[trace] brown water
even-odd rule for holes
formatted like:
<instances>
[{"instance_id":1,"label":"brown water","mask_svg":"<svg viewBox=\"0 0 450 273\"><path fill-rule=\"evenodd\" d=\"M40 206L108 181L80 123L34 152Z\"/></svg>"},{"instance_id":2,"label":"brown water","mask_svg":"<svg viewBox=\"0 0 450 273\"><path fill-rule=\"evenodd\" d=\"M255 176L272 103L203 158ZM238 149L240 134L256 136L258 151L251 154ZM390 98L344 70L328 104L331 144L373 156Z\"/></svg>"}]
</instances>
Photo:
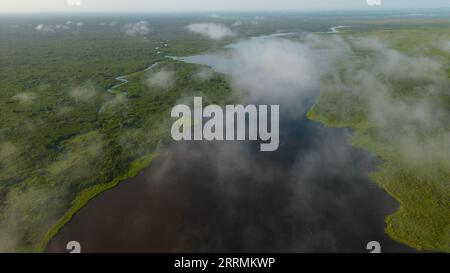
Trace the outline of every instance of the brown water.
<instances>
[{"instance_id":1,"label":"brown water","mask_svg":"<svg viewBox=\"0 0 450 273\"><path fill-rule=\"evenodd\" d=\"M282 114L280 127L281 145L278 151L273 153L261 153L257 143L243 142L184 142L176 143L167 148L167 156L159 157L152 165L137 176L102 194L93 200L74 217L48 245L47 252L64 252L68 241L80 241L83 252L366 252L366 243L375 240L381 242L383 252L408 252L412 250L389 239L384 233L384 218L397 208L397 203L367 177L367 173L375 168L376 161L365 153L348 146L347 141L350 134L347 130L325 128L300 116L294 119Z\"/></svg>"},{"instance_id":2,"label":"brown water","mask_svg":"<svg viewBox=\"0 0 450 273\"><path fill-rule=\"evenodd\" d=\"M368 178L368 172L373 171L379 162L367 154L348 145L350 131L343 129L329 129L307 119L304 114L311 104L312 94L300 94L298 99L280 100L280 148L275 152L264 153L259 151L259 142L178 142L166 148L167 156L159 157L152 165L137 176L102 194L93 200L74 217L48 245L47 252L64 252L68 240L81 242L83 252L367 252L366 246L369 241L380 241L383 252L408 252L412 250L389 239L384 233L385 225L384 218L396 210L399 205ZM219 55L207 54L183 58L188 62L210 66L218 72L230 73L236 64ZM236 48L241 45L237 42L227 48ZM269 104L275 104L272 97Z\"/></svg>"}]
</instances>

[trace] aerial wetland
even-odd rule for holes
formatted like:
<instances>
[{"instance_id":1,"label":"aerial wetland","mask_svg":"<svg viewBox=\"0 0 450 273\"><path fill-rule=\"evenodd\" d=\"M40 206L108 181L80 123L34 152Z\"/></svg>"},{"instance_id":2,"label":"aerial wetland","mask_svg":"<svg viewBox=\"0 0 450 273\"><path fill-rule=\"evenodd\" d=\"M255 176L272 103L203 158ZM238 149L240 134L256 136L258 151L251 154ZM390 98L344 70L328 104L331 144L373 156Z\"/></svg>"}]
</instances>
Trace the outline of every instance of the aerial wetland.
<instances>
[{"instance_id":1,"label":"aerial wetland","mask_svg":"<svg viewBox=\"0 0 450 273\"><path fill-rule=\"evenodd\" d=\"M448 11L418 15L407 13L277 14L242 13L219 16L200 14L69 15L0 16L0 108L0 252L68 252L67 243L79 242L83 252L367 252L368 242L379 242L382 252L450 252L450 91L450 24ZM248 114L227 120L231 109L249 110ZM243 123L245 135L238 131Z\"/></svg>"}]
</instances>

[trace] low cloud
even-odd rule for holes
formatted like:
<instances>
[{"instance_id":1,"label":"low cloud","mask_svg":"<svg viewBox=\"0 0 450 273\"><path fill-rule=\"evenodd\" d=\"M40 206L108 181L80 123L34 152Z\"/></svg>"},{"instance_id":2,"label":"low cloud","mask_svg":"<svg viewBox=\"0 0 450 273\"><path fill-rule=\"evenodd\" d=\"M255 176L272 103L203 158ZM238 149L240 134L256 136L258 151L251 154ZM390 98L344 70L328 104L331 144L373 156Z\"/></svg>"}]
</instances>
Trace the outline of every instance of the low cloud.
<instances>
[{"instance_id":1,"label":"low cloud","mask_svg":"<svg viewBox=\"0 0 450 273\"><path fill-rule=\"evenodd\" d=\"M359 48L372 51L371 52L372 71L377 75L381 75L391 80L402 80L406 79L417 80L417 79L430 80L437 77L441 77L443 74L442 65L440 61L431 57L421 56L409 56L389 47L389 46L374 38L360 38L353 41L353 45Z\"/></svg>"},{"instance_id":2,"label":"low cloud","mask_svg":"<svg viewBox=\"0 0 450 273\"><path fill-rule=\"evenodd\" d=\"M128 107L128 103L127 105L128 100L127 95L124 93L117 93L119 94L115 94L113 98L104 103L99 110L99 113L110 113L115 111L118 109L122 109Z\"/></svg>"},{"instance_id":3,"label":"low cloud","mask_svg":"<svg viewBox=\"0 0 450 273\"><path fill-rule=\"evenodd\" d=\"M225 38L234 36L234 33L227 27L225 25L213 23L195 23L188 25L186 28L190 31L204 36L210 39L215 40L220 40Z\"/></svg>"},{"instance_id":4,"label":"low cloud","mask_svg":"<svg viewBox=\"0 0 450 273\"><path fill-rule=\"evenodd\" d=\"M211 68L205 67L203 67L199 69L193 76L194 79L202 81L206 81L212 79L214 76L214 72Z\"/></svg>"},{"instance_id":5,"label":"low cloud","mask_svg":"<svg viewBox=\"0 0 450 273\"><path fill-rule=\"evenodd\" d=\"M126 24L122 29L125 33L126 35L131 36L146 35L150 33L151 32L151 28L149 22L145 21L141 21L134 24Z\"/></svg>"},{"instance_id":6,"label":"low cloud","mask_svg":"<svg viewBox=\"0 0 450 273\"><path fill-rule=\"evenodd\" d=\"M450 161L449 142L449 114L448 108L439 102L448 88L446 69L441 59L430 56L417 54L409 55L393 48L378 38L365 38L326 36L306 34L289 40L281 37L271 37L246 40L233 45L227 52L214 54L209 58L211 66L218 72L228 74L234 92L249 96L248 100L283 105L284 109L292 114L301 113L310 107L310 98L321 89L336 98L324 107L330 116L339 115L337 119L345 123L354 119L366 121L381 138L388 140L389 145L395 148L396 156L403 163L411 167L427 166L434 169ZM364 58L360 57L356 52L364 51ZM444 43L443 48L449 45ZM432 42L431 47L436 47Z\"/></svg>"},{"instance_id":7,"label":"low cloud","mask_svg":"<svg viewBox=\"0 0 450 273\"><path fill-rule=\"evenodd\" d=\"M67 5L71 6L74 7L72 6L76 6L78 7L82 5L82 1L80 0L66 0Z\"/></svg>"},{"instance_id":8,"label":"low cloud","mask_svg":"<svg viewBox=\"0 0 450 273\"><path fill-rule=\"evenodd\" d=\"M366 0L367 4L367 5L372 6L380 6L382 5L382 1L380 0Z\"/></svg>"},{"instance_id":9,"label":"low cloud","mask_svg":"<svg viewBox=\"0 0 450 273\"><path fill-rule=\"evenodd\" d=\"M55 177L60 175L65 176L70 175L74 180L79 179L88 179L91 174L96 172L94 167L98 159L102 158L103 151L105 147L105 141L103 136L96 131L77 136L76 141L72 139L65 143L65 150L59 156L56 161L49 165L48 172Z\"/></svg>"},{"instance_id":10,"label":"low cloud","mask_svg":"<svg viewBox=\"0 0 450 273\"><path fill-rule=\"evenodd\" d=\"M64 24L61 24L49 25L40 24L36 26L35 29L36 30L40 32L47 33L52 33L58 31L62 31L71 29L70 28L70 27Z\"/></svg>"},{"instance_id":11,"label":"low cloud","mask_svg":"<svg viewBox=\"0 0 450 273\"><path fill-rule=\"evenodd\" d=\"M162 244L152 243L168 234L170 238L164 246L165 250L195 252L215 251L286 252L345 252L366 251L364 244L370 240L380 240L385 250L396 252L410 250L395 243L384 234L385 216L398 208L398 204L370 180L366 174L375 169L376 159L348 145L350 130L327 128L306 120L301 106L310 107L311 101L319 90L335 93L326 109L328 113L345 114L337 119L352 118L354 108L362 108L361 117L391 144L401 148L394 154L413 166L418 162L426 162L430 173L437 175L433 166L436 162L448 169L450 135L442 129L448 128L448 110L434 103L435 96L447 91L447 82L440 82L443 68L438 60L425 56L410 56L391 48L380 40L331 37L306 35L294 40L273 38L244 41L225 54L216 54L212 67L217 71L228 74L234 92L249 93L252 99L282 104L281 145L277 152L266 154L255 152L250 142L179 142L170 146L169 156L160 158L153 163L148 174L144 172L137 180L143 179L149 182L135 194L145 203L133 211L132 219L140 218L139 223L131 225L121 217L111 217L120 221L114 222L116 238L132 235L131 242L146 239L146 247ZM104 233L104 226L88 216L79 216L78 223L86 224L94 241ZM145 134L137 129L124 136L119 144L137 146ZM167 70L150 75L149 82L168 82ZM161 200L166 203L164 214L166 220L156 222L152 219L161 218L161 209L148 210ZM143 235L149 226L163 231L160 237ZM397 83L409 83L407 92L416 92L417 96L405 96ZM111 203L100 201L93 210L107 211ZM129 210L114 212L114 216L129 217ZM287 112L296 112L300 116L294 116ZM110 202L118 199L113 194ZM365 54L354 54L363 50ZM99 245L104 246L100 238Z\"/></svg>"},{"instance_id":12,"label":"low cloud","mask_svg":"<svg viewBox=\"0 0 450 273\"><path fill-rule=\"evenodd\" d=\"M181 198L174 201L175 207L180 203L184 214L201 215L205 222L183 221L176 226L183 226L184 234L175 245L182 250L201 251L213 249L217 251L241 250L254 251L274 250L299 252L324 251L364 251L360 244L374 238L384 239L385 216L399 207L383 190L374 186L367 175L374 167L376 159L348 145L351 134L347 129L318 128L304 123L302 105L307 109L318 90L333 95L325 109L327 116L338 114L337 120L361 118L378 139L386 139L386 143L376 143L386 146L392 156L413 169L424 168L434 175L441 175L443 182L447 176L450 153L449 111L437 101L449 89L444 67L440 61L430 56L408 55L393 48L378 39L326 37L318 35L305 35L292 40L280 38L252 39L238 44L225 53L219 53L211 57L211 65L215 70L229 75L234 92L251 95L250 100L280 104L282 110L281 143L279 151L266 156L252 153L250 145L233 143L177 143L172 150L175 155L155 168L148 181L170 181L175 186L165 188ZM199 245L191 234L200 228L205 231L205 239ZM229 238L224 232L237 222L241 225ZM206 209L200 212L197 208L214 204L219 212ZM382 245L395 249L391 240L387 239ZM264 218L255 217L256 212L264 211ZM148 183L153 195L158 187ZM298 112L302 117L293 117L292 112ZM191 204L192 208L186 208L184 204ZM222 219L215 216L230 215ZM208 181L207 186L198 181ZM198 196L204 196L196 204ZM267 201L261 208L261 200ZM332 221L328 215L336 215ZM197 179L182 179L193 176ZM206 191L209 196L199 194Z\"/></svg>"},{"instance_id":13,"label":"low cloud","mask_svg":"<svg viewBox=\"0 0 450 273\"><path fill-rule=\"evenodd\" d=\"M163 69L153 74L152 74L147 78L146 82L149 87L152 87L162 89L169 89L173 87L174 85L175 76L175 72Z\"/></svg>"},{"instance_id":14,"label":"low cloud","mask_svg":"<svg viewBox=\"0 0 450 273\"><path fill-rule=\"evenodd\" d=\"M76 29L77 28L81 27L85 23L81 22L75 22L68 20L70 21L67 21L63 24L49 24L51 25L40 24L35 27L35 30L39 32L46 33L51 33L65 31L70 30L72 27Z\"/></svg>"},{"instance_id":15,"label":"low cloud","mask_svg":"<svg viewBox=\"0 0 450 273\"><path fill-rule=\"evenodd\" d=\"M20 103L21 104L29 105L29 104L33 103L33 102L36 98L36 94L31 92L22 92L24 93L19 93L13 96L12 99Z\"/></svg>"},{"instance_id":16,"label":"low cloud","mask_svg":"<svg viewBox=\"0 0 450 273\"><path fill-rule=\"evenodd\" d=\"M306 46L298 43L283 39L268 39L259 41L253 40L241 43L240 46L235 48L235 53L232 58L233 64L236 68L230 71L235 87L240 90L251 92L253 96L258 98L265 97L271 100L281 96L287 96L289 100L300 93L311 91L317 88L317 84L323 72L318 54Z\"/></svg>"},{"instance_id":17,"label":"low cloud","mask_svg":"<svg viewBox=\"0 0 450 273\"><path fill-rule=\"evenodd\" d=\"M235 27L240 26L244 23L243 22L239 20L236 21L231 25Z\"/></svg>"},{"instance_id":18,"label":"low cloud","mask_svg":"<svg viewBox=\"0 0 450 273\"><path fill-rule=\"evenodd\" d=\"M0 252L14 252L19 250L30 251L29 247L37 245L44 236L51 224L56 222L65 212L70 204L70 193L75 189L86 188L98 181L94 180L98 175L99 166L106 160L104 150L107 144L102 134L96 131L78 135L62 142L62 149L58 156L50 161L40 173L33 176L4 190L0 187L0 192L2 199L0 210ZM27 169L17 164L22 162L16 158L21 154L18 146L9 142L0 144L0 181L9 181L3 180L10 171ZM58 181L57 186L51 186L49 181ZM16 168L10 170L7 168Z\"/></svg>"},{"instance_id":19,"label":"low cloud","mask_svg":"<svg viewBox=\"0 0 450 273\"><path fill-rule=\"evenodd\" d=\"M95 87L90 85L85 85L87 86L81 86L72 88L69 92L69 94L72 98L78 102L89 102L93 100L97 95L97 93Z\"/></svg>"},{"instance_id":20,"label":"low cloud","mask_svg":"<svg viewBox=\"0 0 450 273\"><path fill-rule=\"evenodd\" d=\"M450 153L448 149L450 143L449 132L444 128L450 128L448 108L438 101L445 95L447 87L445 65L436 57L416 55L411 56L390 47L386 43L374 38L357 38L350 40L352 51L340 57L341 68L331 70L328 76L321 85L322 89L336 97L336 101L326 106L329 113L339 113L339 119L345 120L355 118L368 121L372 130L381 139L386 139L386 145L395 149L394 157L404 164L412 168L426 168L440 174L439 168L450 160ZM353 50L363 50L366 58L356 58L352 55ZM342 116L342 107L348 107L344 104L351 104L345 116Z\"/></svg>"},{"instance_id":21,"label":"low cloud","mask_svg":"<svg viewBox=\"0 0 450 273\"><path fill-rule=\"evenodd\" d=\"M31 183L28 185L24 184L12 187L3 200L3 205L0 216L0 252L16 252L18 249L23 248L24 242L30 242L37 244L39 239L43 236L45 231L42 227L48 227L48 224L57 220L57 215L53 212L61 213L61 204L64 199L61 188L64 187L42 187L37 183L33 184ZM27 234L25 230L30 230L30 227L35 227L34 231ZM51 210L47 209L51 206ZM30 236L32 233L34 237Z\"/></svg>"},{"instance_id":22,"label":"low cloud","mask_svg":"<svg viewBox=\"0 0 450 273\"><path fill-rule=\"evenodd\" d=\"M323 40L309 39L307 44L280 38L268 38L266 39L252 39L241 42L231 48L231 54L229 51L213 55L213 67L217 72L224 73L230 76L232 86L236 92L250 95L252 100L264 100L273 103L297 103L318 89L319 80L328 70L342 49L334 47L345 43L336 39L327 41Z\"/></svg>"}]
</instances>

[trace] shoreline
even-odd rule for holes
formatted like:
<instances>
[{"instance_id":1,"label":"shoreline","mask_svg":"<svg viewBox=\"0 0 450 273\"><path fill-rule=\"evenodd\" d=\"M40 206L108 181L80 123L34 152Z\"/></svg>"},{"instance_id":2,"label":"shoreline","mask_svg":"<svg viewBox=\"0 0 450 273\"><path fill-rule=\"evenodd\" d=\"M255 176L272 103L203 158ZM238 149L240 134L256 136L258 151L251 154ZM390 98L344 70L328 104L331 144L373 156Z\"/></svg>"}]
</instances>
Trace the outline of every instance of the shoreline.
<instances>
[{"instance_id":1,"label":"shoreline","mask_svg":"<svg viewBox=\"0 0 450 273\"><path fill-rule=\"evenodd\" d=\"M95 185L82 191L77 193L71 204L72 205L60 219L49 229L44 237L40 242L37 248L37 252L45 252L46 248L49 243L59 232L73 217L76 213L84 207L94 198L100 194L119 185L122 182L137 175L142 170L150 166L152 161L157 157L158 153L152 153L136 159L130 163L130 167L126 173L116 178L109 182ZM106 92L110 94L114 94L114 89L122 86L128 83L127 75L122 75L115 78L115 80L120 82L106 89ZM146 68L137 72L145 72L150 70L158 65L158 61L150 65Z\"/></svg>"},{"instance_id":2,"label":"shoreline","mask_svg":"<svg viewBox=\"0 0 450 273\"><path fill-rule=\"evenodd\" d=\"M382 160L381 164L377 166L376 170L368 173L368 177L380 188L393 198L398 204L398 208L392 213L385 216L384 221L386 225L385 228L385 233L388 237L397 242L422 252L427 251L450 252L450 248L443 246L435 246L425 245L425 240L424 242L409 240L403 236L398 232L398 228L395 228L395 222L401 220L403 216L402 214L407 207L404 202L402 196L390 189L387 184L382 182L383 178L386 179L383 175L383 170L393 166L395 167L395 162L393 162L360 143L355 142L355 132L359 131L358 126L354 126L342 124L335 124L331 121L327 121L324 117L319 117L314 113L314 106L318 103L316 102L311 107L307 113L307 118L311 120L319 123L329 128L348 128L353 130L351 138L348 142L348 144L358 149L361 149Z\"/></svg>"},{"instance_id":3,"label":"shoreline","mask_svg":"<svg viewBox=\"0 0 450 273\"><path fill-rule=\"evenodd\" d=\"M124 174L118 177L107 183L99 184L91 187L83 191L78 193L75 198L72 202L72 205L66 212L48 231L45 236L41 241L36 251L41 253L45 252L46 248L48 244L59 232L66 224L70 222L73 217L76 213L87 205L92 199L96 197L100 194L106 191L115 187L126 180L134 177L139 174L139 172L149 167L153 161L159 154L155 153L152 153L135 160L130 163L130 167L128 171Z\"/></svg>"}]
</instances>

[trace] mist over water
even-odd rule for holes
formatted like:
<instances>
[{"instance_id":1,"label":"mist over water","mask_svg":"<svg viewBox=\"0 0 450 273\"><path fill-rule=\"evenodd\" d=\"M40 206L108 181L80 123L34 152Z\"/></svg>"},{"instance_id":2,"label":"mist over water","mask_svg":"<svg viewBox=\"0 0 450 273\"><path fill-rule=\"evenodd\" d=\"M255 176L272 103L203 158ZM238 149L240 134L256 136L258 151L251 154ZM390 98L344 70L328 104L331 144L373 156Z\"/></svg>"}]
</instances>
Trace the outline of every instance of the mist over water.
<instances>
[{"instance_id":1,"label":"mist over water","mask_svg":"<svg viewBox=\"0 0 450 273\"><path fill-rule=\"evenodd\" d=\"M311 35L307 37L307 45L266 36L262 39L253 39L228 46L235 51L220 55L210 54L185 58L184 61L211 66L216 72L226 73L235 92L250 91L247 103L280 104L280 148L274 152L259 152L259 142L214 142L194 141L173 143L145 170L137 176L102 194L93 200L74 217L49 244L47 252L65 252L66 243L74 240L81 243L84 252L368 252L365 245L371 241L380 241L383 252L408 252L415 251L386 237L384 218L398 208L397 202L367 176L381 162L361 150L355 149L347 143L352 133L348 130L327 128L307 119L305 115L317 94L319 78L332 68L335 62L350 52L347 44L340 39L324 40Z\"/></svg>"},{"instance_id":2,"label":"mist over water","mask_svg":"<svg viewBox=\"0 0 450 273\"><path fill-rule=\"evenodd\" d=\"M83 252L295 252L365 252L366 243L373 240L381 242L383 251L411 251L406 247L396 243L384 235L384 217L397 208L397 203L367 177L367 173L374 168L376 161L365 153L348 146L349 131L344 129L328 129L303 117L294 117L282 111L280 128L281 144L278 151L269 153L260 152L258 142L176 142L168 148L166 156L160 156L152 165L137 176L102 194L87 205L64 227L46 249L50 252L64 252L68 241L76 240L81 243Z\"/></svg>"}]
</instances>

